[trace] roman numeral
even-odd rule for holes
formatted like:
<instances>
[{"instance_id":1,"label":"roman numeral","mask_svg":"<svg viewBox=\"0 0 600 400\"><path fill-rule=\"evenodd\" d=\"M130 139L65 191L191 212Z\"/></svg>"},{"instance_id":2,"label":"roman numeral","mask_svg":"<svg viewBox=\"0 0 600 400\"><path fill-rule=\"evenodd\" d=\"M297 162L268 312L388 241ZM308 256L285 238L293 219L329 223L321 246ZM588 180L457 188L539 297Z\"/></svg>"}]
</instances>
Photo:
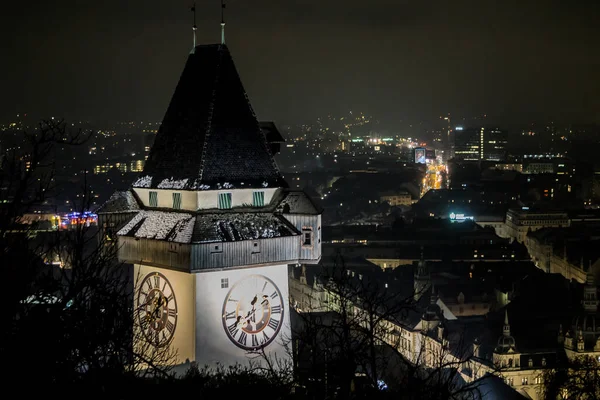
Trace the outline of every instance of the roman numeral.
<instances>
[{"instance_id":1,"label":"roman numeral","mask_svg":"<svg viewBox=\"0 0 600 400\"><path fill-rule=\"evenodd\" d=\"M263 335L262 342L263 344L268 342L270 338L265 332L263 329Z\"/></svg>"},{"instance_id":2,"label":"roman numeral","mask_svg":"<svg viewBox=\"0 0 600 400\"><path fill-rule=\"evenodd\" d=\"M237 312L233 311L231 312L227 312L225 316L225 319L230 319L235 318L235 313Z\"/></svg>"},{"instance_id":3,"label":"roman numeral","mask_svg":"<svg viewBox=\"0 0 600 400\"><path fill-rule=\"evenodd\" d=\"M153 288L152 283L150 279L149 279L145 281L147 283L149 290L152 290Z\"/></svg>"},{"instance_id":4,"label":"roman numeral","mask_svg":"<svg viewBox=\"0 0 600 400\"><path fill-rule=\"evenodd\" d=\"M173 300L174 299L174 295L172 292L167 299L167 303Z\"/></svg>"},{"instance_id":5,"label":"roman numeral","mask_svg":"<svg viewBox=\"0 0 600 400\"><path fill-rule=\"evenodd\" d=\"M175 325L169 320L167 320L166 324L166 328L172 335L175 329Z\"/></svg>"},{"instance_id":6,"label":"roman numeral","mask_svg":"<svg viewBox=\"0 0 600 400\"><path fill-rule=\"evenodd\" d=\"M281 306L279 305L275 306L272 306L271 309L271 313L273 314L277 314L281 313Z\"/></svg>"},{"instance_id":7,"label":"roman numeral","mask_svg":"<svg viewBox=\"0 0 600 400\"><path fill-rule=\"evenodd\" d=\"M264 286L263 284L262 292L264 293L265 290L268 283L268 282L265 281Z\"/></svg>"},{"instance_id":8,"label":"roman numeral","mask_svg":"<svg viewBox=\"0 0 600 400\"><path fill-rule=\"evenodd\" d=\"M142 290L140 291L141 295L143 295L145 298L148 294L149 293Z\"/></svg>"},{"instance_id":9,"label":"roman numeral","mask_svg":"<svg viewBox=\"0 0 600 400\"><path fill-rule=\"evenodd\" d=\"M238 337L238 342L243 345L245 346L246 344L247 337L247 333L243 331L242 331L239 338Z\"/></svg>"},{"instance_id":10,"label":"roman numeral","mask_svg":"<svg viewBox=\"0 0 600 400\"><path fill-rule=\"evenodd\" d=\"M270 319L268 323L268 326L274 330L276 330L278 327L280 320Z\"/></svg>"},{"instance_id":11,"label":"roman numeral","mask_svg":"<svg viewBox=\"0 0 600 400\"><path fill-rule=\"evenodd\" d=\"M177 313L175 309L171 308L169 308L168 311L168 316L171 317L176 317L177 315Z\"/></svg>"},{"instance_id":12,"label":"roman numeral","mask_svg":"<svg viewBox=\"0 0 600 400\"><path fill-rule=\"evenodd\" d=\"M237 326L237 322L234 322L234 323L228 326L227 328L231 336L234 337L237 335L238 330L239 330Z\"/></svg>"},{"instance_id":13,"label":"roman numeral","mask_svg":"<svg viewBox=\"0 0 600 400\"><path fill-rule=\"evenodd\" d=\"M154 286L158 288L160 285L160 277L158 275L154 275Z\"/></svg>"},{"instance_id":14,"label":"roman numeral","mask_svg":"<svg viewBox=\"0 0 600 400\"><path fill-rule=\"evenodd\" d=\"M273 299L277 298L279 296L277 291L276 291L272 293L270 297Z\"/></svg>"},{"instance_id":15,"label":"roman numeral","mask_svg":"<svg viewBox=\"0 0 600 400\"><path fill-rule=\"evenodd\" d=\"M237 304L238 300L236 299L229 298L228 301L229 302L236 302Z\"/></svg>"},{"instance_id":16,"label":"roman numeral","mask_svg":"<svg viewBox=\"0 0 600 400\"><path fill-rule=\"evenodd\" d=\"M259 345L257 335L251 335L252 345L252 347L258 347Z\"/></svg>"}]
</instances>

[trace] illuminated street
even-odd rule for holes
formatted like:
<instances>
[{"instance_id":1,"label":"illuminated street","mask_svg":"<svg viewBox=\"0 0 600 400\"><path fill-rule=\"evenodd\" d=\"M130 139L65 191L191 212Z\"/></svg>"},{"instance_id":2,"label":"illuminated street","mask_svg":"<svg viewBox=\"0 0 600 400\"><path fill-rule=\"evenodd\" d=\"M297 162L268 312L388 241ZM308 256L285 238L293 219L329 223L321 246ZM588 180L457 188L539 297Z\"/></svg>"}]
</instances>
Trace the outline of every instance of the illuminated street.
<instances>
[{"instance_id":1,"label":"illuminated street","mask_svg":"<svg viewBox=\"0 0 600 400\"><path fill-rule=\"evenodd\" d=\"M426 164L427 169L421 185L421 197L431 189L440 189L446 187L446 165L440 161L436 159L437 160L432 160Z\"/></svg>"}]
</instances>

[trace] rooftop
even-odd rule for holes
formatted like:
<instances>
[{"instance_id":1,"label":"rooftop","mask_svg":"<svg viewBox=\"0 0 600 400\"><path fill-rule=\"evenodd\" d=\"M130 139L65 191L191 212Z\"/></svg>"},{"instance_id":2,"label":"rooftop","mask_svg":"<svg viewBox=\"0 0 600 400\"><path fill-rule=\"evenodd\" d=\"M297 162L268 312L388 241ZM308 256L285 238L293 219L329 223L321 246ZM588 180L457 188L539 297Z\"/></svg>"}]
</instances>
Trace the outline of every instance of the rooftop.
<instances>
[{"instance_id":1,"label":"rooftop","mask_svg":"<svg viewBox=\"0 0 600 400\"><path fill-rule=\"evenodd\" d=\"M195 48L190 54L158 132L141 176L132 186L136 187L157 188L176 188L186 190L207 190L225 188L287 187L274 161L266 135L273 141L281 140L271 125L261 127L251 106L229 51L226 45L202 45Z\"/></svg>"},{"instance_id":2,"label":"rooftop","mask_svg":"<svg viewBox=\"0 0 600 400\"><path fill-rule=\"evenodd\" d=\"M288 236L298 235L297 230L283 218L275 214L269 213L220 213L202 214L179 212L151 211L141 211L118 232L118 236L129 236L139 238L162 240L181 243L195 243L228 242Z\"/></svg>"}]
</instances>

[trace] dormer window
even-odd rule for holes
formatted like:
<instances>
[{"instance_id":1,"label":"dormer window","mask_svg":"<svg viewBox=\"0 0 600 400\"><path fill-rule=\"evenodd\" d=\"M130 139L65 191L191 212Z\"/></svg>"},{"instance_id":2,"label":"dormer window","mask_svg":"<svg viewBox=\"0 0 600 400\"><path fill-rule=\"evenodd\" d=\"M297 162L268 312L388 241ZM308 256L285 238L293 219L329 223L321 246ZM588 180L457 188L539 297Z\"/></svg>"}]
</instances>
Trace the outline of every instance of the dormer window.
<instances>
[{"instance_id":1,"label":"dormer window","mask_svg":"<svg viewBox=\"0 0 600 400\"><path fill-rule=\"evenodd\" d=\"M158 205L158 193L155 191L150 191L149 194L149 206L152 207L157 207Z\"/></svg>"},{"instance_id":2,"label":"dormer window","mask_svg":"<svg viewBox=\"0 0 600 400\"><path fill-rule=\"evenodd\" d=\"M532 358L529 358L528 361L528 367L531 367L529 368L533 367L533 362Z\"/></svg>"},{"instance_id":3,"label":"dormer window","mask_svg":"<svg viewBox=\"0 0 600 400\"><path fill-rule=\"evenodd\" d=\"M181 209L181 193L174 193L172 194L173 200L173 209Z\"/></svg>"},{"instance_id":4,"label":"dormer window","mask_svg":"<svg viewBox=\"0 0 600 400\"><path fill-rule=\"evenodd\" d=\"M263 207L264 205L264 191L254 191L253 194L253 206L256 207Z\"/></svg>"},{"instance_id":5,"label":"dormer window","mask_svg":"<svg viewBox=\"0 0 600 400\"><path fill-rule=\"evenodd\" d=\"M221 209L231 209L232 207L232 193L219 193L218 196L218 208Z\"/></svg>"}]
</instances>

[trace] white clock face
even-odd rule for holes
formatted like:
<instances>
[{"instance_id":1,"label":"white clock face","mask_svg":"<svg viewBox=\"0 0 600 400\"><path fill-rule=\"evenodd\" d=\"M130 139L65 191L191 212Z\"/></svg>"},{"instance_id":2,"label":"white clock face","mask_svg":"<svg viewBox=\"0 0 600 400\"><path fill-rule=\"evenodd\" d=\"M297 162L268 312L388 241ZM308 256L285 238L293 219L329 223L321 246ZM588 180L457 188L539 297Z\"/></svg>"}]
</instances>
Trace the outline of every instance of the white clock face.
<instances>
[{"instance_id":1,"label":"white clock face","mask_svg":"<svg viewBox=\"0 0 600 400\"><path fill-rule=\"evenodd\" d=\"M266 346L273 342L280 330L284 316L284 305L282 296L280 291L273 281L263 275L250 275L234 284L227 293L223 305L222 320L224 331L233 344L245 350L255 350Z\"/></svg>"},{"instance_id":2,"label":"white clock face","mask_svg":"<svg viewBox=\"0 0 600 400\"><path fill-rule=\"evenodd\" d=\"M172 340L177 324L178 310L174 291L171 284L163 274L156 272L152 272L144 277L140 285L138 293L137 307L138 322L143 333L147 340L155 346L160 347L166 346Z\"/></svg>"}]
</instances>

